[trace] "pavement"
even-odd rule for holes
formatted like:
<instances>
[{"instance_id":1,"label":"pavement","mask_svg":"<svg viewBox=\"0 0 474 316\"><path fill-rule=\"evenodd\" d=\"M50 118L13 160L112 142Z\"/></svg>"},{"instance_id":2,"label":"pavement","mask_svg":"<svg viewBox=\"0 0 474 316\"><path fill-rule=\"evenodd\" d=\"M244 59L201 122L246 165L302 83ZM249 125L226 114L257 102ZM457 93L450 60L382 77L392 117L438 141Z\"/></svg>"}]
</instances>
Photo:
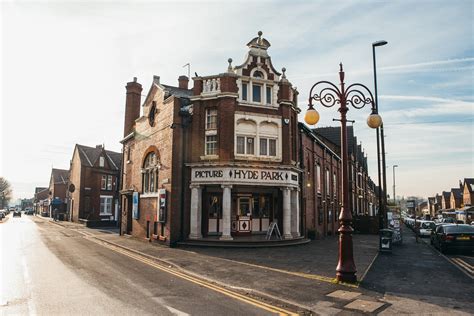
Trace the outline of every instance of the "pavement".
<instances>
[{"instance_id":1,"label":"pavement","mask_svg":"<svg viewBox=\"0 0 474 316\"><path fill-rule=\"evenodd\" d=\"M300 314L330 315L359 314L379 314L383 315L406 314L437 314L470 315L474 307L469 294L474 292L472 281L452 265L449 261L442 258L428 244L416 243L413 235L408 229L404 229L404 244L394 247L393 254L378 254L378 236L370 235L354 235L354 251L360 284L352 285L335 283L333 278L337 261L337 238L313 241L306 245L266 249L170 248L130 237L119 236L104 229L89 229L80 224L65 222L54 222L54 224L76 231L103 244L126 252L131 256L140 256L191 277L256 298L295 310Z\"/></svg>"}]
</instances>

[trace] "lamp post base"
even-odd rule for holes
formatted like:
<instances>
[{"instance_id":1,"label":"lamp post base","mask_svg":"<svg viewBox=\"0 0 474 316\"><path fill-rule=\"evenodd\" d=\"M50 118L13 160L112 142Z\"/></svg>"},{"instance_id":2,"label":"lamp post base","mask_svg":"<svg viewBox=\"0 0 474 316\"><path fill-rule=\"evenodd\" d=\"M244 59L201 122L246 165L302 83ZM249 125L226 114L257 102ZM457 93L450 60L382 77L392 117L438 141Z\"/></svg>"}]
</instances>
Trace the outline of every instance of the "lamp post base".
<instances>
[{"instance_id":1,"label":"lamp post base","mask_svg":"<svg viewBox=\"0 0 474 316\"><path fill-rule=\"evenodd\" d=\"M351 283L356 283L357 281L357 276L355 275L355 271L354 273L350 273L338 272L336 274L336 279L338 282Z\"/></svg>"}]
</instances>

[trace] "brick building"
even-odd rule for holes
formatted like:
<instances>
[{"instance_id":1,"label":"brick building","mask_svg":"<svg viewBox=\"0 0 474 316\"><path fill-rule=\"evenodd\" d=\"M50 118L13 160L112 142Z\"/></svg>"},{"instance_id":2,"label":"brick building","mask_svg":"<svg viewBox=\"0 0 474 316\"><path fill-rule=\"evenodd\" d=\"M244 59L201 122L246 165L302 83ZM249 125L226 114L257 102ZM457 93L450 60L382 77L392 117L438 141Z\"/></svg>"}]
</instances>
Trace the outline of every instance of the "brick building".
<instances>
[{"instance_id":1,"label":"brick building","mask_svg":"<svg viewBox=\"0 0 474 316\"><path fill-rule=\"evenodd\" d=\"M46 200L47 202L49 195L49 188L45 187L36 187L35 190L33 201L34 206L34 210L36 214L40 214L43 212L47 211L44 206Z\"/></svg>"},{"instance_id":2,"label":"brick building","mask_svg":"<svg viewBox=\"0 0 474 316\"><path fill-rule=\"evenodd\" d=\"M66 212L66 193L69 175L69 170L59 169L53 168L51 173L49 185L49 195L48 210L49 214L47 216L53 217L53 210L57 209L59 213L64 215Z\"/></svg>"},{"instance_id":3,"label":"brick building","mask_svg":"<svg viewBox=\"0 0 474 316\"><path fill-rule=\"evenodd\" d=\"M188 243L211 242L230 243L244 240L264 242L268 228L277 227L286 243L301 243L309 230L320 236L335 234L338 228L338 219L342 198L340 183L341 165L339 142L319 136L317 132L298 122L297 91L286 77L285 68L280 72L276 70L268 53L270 44L260 33L247 44L248 52L242 64L233 66L230 58L223 73L193 77L193 88L188 87L188 77L179 77L177 86L164 85L156 75L142 102L141 97L143 88L136 78L126 85L125 117L123 139L123 167L120 193L122 209L121 233L158 241L170 245L184 241ZM375 186L367 174L367 160L352 131L351 138L351 207L356 214L374 215ZM338 127L330 129L335 136L340 134Z\"/></svg>"},{"instance_id":4,"label":"brick building","mask_svg":"<svg viewBox=\"0 0 474 316\"><path fill-rule=\"evenodd\" d=\"M90 147L76 144L71 161L67 197L68 195L68 219L75 222L80 222L84 223L88 226L107 225L112 225L116 224L119 218L118 214L119 206L118 193L122 158L122 154L107 150L101 145Z\"/></svg>"},{"instance_id":5,"label":"brick building","mask_svg":"<svg viewBox=\"0 0 474 316\"><path fill-rule=\"evenodd\" d=\"M302 151L301 166L304 168L302 192L303 190L303 219L305 227L308 231L314 230L314 233L319 236L323 236L335 234L339 226L338 221L338 217L342 201L341 182L340 183L341 171L341 159L338 154L318 137L315 132L307 127L303 124L299 123Z\"/></svg>"},{"instance_id":6,"label":"brick building","mask_svg":"<svg viewBox=\"0 0 474 316\"><path fill-rule=\"evenodd\" d=\"M280 73L274 67L267 51L271 44L259 34L247 44L249 51L242 65L232 66L232 59L224 73L193 78L194 86L192 90L188 89L188 78L180 76L178 88L159 83L159 77L155 77L140 111L141 85L136 82L128 83L123 145L125 157L122 193L123 217L122 231L137 236L160 239L168 244L187 239L192 240L204 238L227 241L266 233L270 223L275 222L285 239L299 238L301 234L300 205L300 170L298 166L299 158L297 92L286 78L284 71ZM163 216L159 218L160 207Z\"/></svg>"},{"instance_id":7,"label":"brick building","mask_svg":"<svg viewBox=\"0 0 474 316\"><path fill-rule=\"evenodd\" d=\"M354 136L354 131L352 126L348 126L347 129L349 162L349 180L349 207L352 211L354 216L376 216L377 212L376 210L378 205L375 193L375 185L368 175L368 167L367 158L362 148L362 144L357 144L357 137ZM333 147L336 153L340 156L341 136L340 127L323 127L314 129L315 134L326 144Z\"/></svg>"},{"instance_id":8,"label":"brick building","mask_svg":"<svg viewBox=\"0 0 474 316\"><path fill-rule=\"evenodd\" d=\"M474 206L474 178L464 178L464 181L460 184L462 191L462 202L464 207L467 206Z\"/></svg>"}]
</instances>

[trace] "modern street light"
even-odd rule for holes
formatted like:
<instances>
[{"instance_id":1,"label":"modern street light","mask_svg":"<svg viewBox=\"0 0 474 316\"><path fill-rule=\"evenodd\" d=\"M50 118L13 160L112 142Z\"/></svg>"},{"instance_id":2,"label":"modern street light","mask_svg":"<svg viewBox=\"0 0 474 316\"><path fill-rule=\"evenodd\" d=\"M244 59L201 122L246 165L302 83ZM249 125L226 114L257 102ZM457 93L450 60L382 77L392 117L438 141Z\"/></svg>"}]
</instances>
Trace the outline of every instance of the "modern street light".
<instances>
[{"instance_id":1,"label":"modern street light","mask_svg":"<svg viewBox=\"0 0 474 316\"><path fill-rule=\"evenodd\" d=\"M340 85L340 89L335 85L327 81L320 81L314 84L310 91L308 109L305 115L305 122L309 125L315 125L319 120L319 113L313 108L313 100L319 103L325 107L339 106L338 111L340 112L341 132L342 169L341 178L343 200L339 217L340 224L339 233L339 259L336 271L336 279L340 281L353 283L357 281L356 273L356 269L353 257L353 249L352 236L353 228L351 227L352 217L352 212L349 208L348 158L347 121L346 114L349 109L349 105L357 109L361 109L367 104L371 104L372 111L367 120L367 124L372 128L377 128L382 124L382 120L377 111L372 94L367 87L359 83L351 84L346 88L344 82L344 75L343 66L341 62L339 71ZM364 93L369 94L368 98Z\"/></svg>"},{"instance_id":2,"label":"modern street light","mask_svg":"<svg viewBox=\"0 0 474 316\"><path fill-rule=\"evenodd\" d=\"M378 193L379 211L378 213L379 217L379 229L383 229L386 225L386 211L385 211L387 203L386 180L385 150L384 139L383 122L380 127L376 129L377 147L378 178L379 189ZM380 40L373 43L372 44L373 60L374 82L375 106L378 114L378 102L377 83L376 68L375 47L383 46L389 43L384 40ZM380 146L381 147L382 155L380 151ZM381 157L382 159L382 167L381 164Z\"/></svg>"},{"instance_id":3,"label":"modern street light","mask_svg":"<svg viewBox=\"0 0 474 316\"><path fill-rule=\"evenodd\" d=\"M396 204L395 186L395 168L399 166L397 165L393 165L393 194L394 204Z\"/></svg>"}]
</instances>

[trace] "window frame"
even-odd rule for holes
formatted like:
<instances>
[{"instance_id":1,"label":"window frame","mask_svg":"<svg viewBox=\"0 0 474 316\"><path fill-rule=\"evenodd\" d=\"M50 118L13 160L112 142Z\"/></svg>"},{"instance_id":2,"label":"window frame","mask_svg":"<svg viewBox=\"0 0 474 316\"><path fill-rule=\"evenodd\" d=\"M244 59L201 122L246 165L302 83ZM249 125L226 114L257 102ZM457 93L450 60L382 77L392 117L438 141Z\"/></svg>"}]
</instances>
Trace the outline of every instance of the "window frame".
<instances>
[{"instance_id":1,"label":"window frame","mask_svg":"<svg viewBox=\"0 0 474 316\"><path fill-rule=\"evenodd\" d=\"M160 163L158 158L158 154L154 151L151 151L145 156L142 167L142 191L145 195L146 193L152 194L157 193L159 185L159 175Z\"/></svg>"},{"instance_id":2,"label":"window frame","mask_svg":"<svg viewBox=\"0 0 474 316\"><path fill-rule=\"evenodd\" d=\"M217 124L218 120L217 119L217 108L207 108L206 111L206 116L205 129L208 130L216 130L217 128Z\"/></svg>"},{"instance_id":3,"label":"window frame","mask_svg":"<svg viewBox=\"0 0 474 316\"><path fill-rule=\"evenodd\" d=\"M111 195L100 195L100 200L99 215L104 216L112 216L113 214L112 205L113 207L113 196ZM109 206L110 212L104 212L107 210L107 206ZM107 203L107 201L110 201L110 203ZM103 200L104 198L104 202L103 204ZM102 210L104 210L105 207L105 211Z\"/></svg>"},{"instance_id":4,"label":"window frame","mask_svg":"<svg viewBox=\"0 0 474 316\"><path fill-rule=\"evenodd\" d=\"M205 154L206 156L210 156L217 155L217 148L218 140L217 135L205 135ZM213 152L211 152L209 151L211 143L212 144L214 144ZM216 140L212 141L209 141L209 137L210 139L212 137Z\"/></svg>"}]
</instances>

